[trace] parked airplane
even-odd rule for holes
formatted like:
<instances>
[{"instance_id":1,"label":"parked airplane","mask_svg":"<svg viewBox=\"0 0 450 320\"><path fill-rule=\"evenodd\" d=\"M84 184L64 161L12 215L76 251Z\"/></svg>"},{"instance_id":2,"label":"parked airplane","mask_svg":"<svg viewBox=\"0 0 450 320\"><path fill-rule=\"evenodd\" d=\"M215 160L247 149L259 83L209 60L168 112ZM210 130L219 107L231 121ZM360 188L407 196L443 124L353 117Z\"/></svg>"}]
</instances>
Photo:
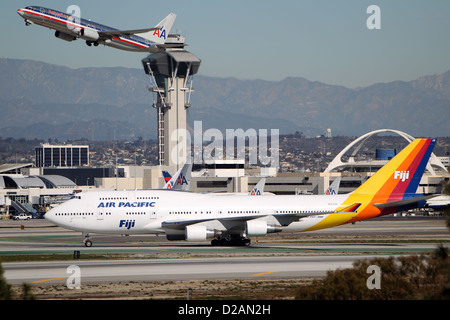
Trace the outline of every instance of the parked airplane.
<instances>
[{"instance_id":1,"label":"parked airplane","mask_svg":"<svg viewBox=\"0 0 450 320\"><path fill-rule=\"evenodd\" d=\"M34 24L40 25L55 30L55 36L60 39L70 42L79 38L86 40L88 46L97 46L101 44L123 50L141 52L154 52L163 50L167 48L176 48L183 47L185 43L172 43L168 41L170 30L177 15L171 13L157 25L152 28L132 30L119 30L85 19L75 17L66 13L38 6L29 6L24 8L18 9L18 14L24 19L27 26Z\"/></svg>"},{"instance_id":2,"label":"parked airplane","mask_svg":"<svg viewBox=\"0 0 450 320\"><path fill-rule=\"evenodd\" d=\"M170 176L167 171L163 171L163 173L166 183L163 188L164 189L178 190L189 191L190 187L191 178L192 164L185 164L182 168L178 170L174 176Z\"/></svg>"},{"instance_id":3,"label":"parked airplane","mask_svg":"<svg viewBox=\"0 0 450 320\"><path fill-rule=\"evenodd\" d=\"M338 194L341 178L339 177L337 177L329 187L326 192L325 194L328 195L336 195Z\"/></svg>"},{"instance_id":4,"label":"parked airplane","mask_svg":"<svg viewBox=\"0 0 450 320\"><path fill-rule=\"evenodd\" d=\"M432 196L414 197L416 190L436 141L435 139L416 139L356 190L349 194L331 196L325 195L266 195L261 197L236 195L220 196L169 190L99 191L85 192L78 194L71 199L46 213L45 218L59 226L84 233L86 246L92 246L88 233L131 234L165 234L168 240L204 241L212 238L211 245L250 245L250 237L266 235L275 232L292 232L317 230L372 218L392 213L407 208L414 207Z\"/></svg>"}]
</instances>

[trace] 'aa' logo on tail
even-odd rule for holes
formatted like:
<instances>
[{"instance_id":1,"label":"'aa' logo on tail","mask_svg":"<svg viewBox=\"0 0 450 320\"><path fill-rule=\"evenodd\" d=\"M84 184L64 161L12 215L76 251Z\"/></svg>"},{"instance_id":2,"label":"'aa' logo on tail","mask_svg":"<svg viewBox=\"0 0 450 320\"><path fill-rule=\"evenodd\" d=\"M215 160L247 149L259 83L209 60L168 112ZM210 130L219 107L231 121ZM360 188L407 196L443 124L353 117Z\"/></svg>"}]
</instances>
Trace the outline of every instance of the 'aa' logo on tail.
<instances>
[{"instance_id":1,"label":"'aa' logo on tail","mask_svg":"<svg viewBox=\"0 0 450 320\"><path fill-rule=\"evenodd\" d=\"M183 174L180 174L180 175L177 180L176 183L176 185L187 185L189 184L186 178Z\"/></svg>"},{"instance_id":2,"label":"'aa' logo on tail","mask_svg":"<svg viewBox=\"0 0 450 320\"><path fill-rule=\"evenodd\" d=\"M161 28L154 31L153 36L157 36L157 37L165 39L167 38L166 35L166 30L161 27Z\"/></svg>"},{"instance_id":3,"label":"'aa' logo on tail","mask_svg":"<svg viewBox=\"0 0 450 320\"><path fill-rule=\"evenodd\" d=\"M394 174L394 179L396 180L398 179L402 181L403 183L404 181L409 179L409 171L395 171Z\"/></svg>"}]
</instances>

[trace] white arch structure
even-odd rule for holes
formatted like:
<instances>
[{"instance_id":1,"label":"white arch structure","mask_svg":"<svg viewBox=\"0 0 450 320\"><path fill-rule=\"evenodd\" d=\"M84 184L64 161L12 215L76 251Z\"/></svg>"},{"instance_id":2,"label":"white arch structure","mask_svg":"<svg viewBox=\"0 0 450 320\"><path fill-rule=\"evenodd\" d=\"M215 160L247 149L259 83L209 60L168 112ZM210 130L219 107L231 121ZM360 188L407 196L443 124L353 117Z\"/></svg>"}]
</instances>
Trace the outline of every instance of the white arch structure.
<instances>
[{"instance_id":1,"label":"white arch structure","mask_svg":"<svg viewBox=\"0 0 450 320\"><path fill-rule=\"evenodd\" d=\"M340 152L330 163L324 172L330 172L341 167L347 166L352 164L352 162L343 162L342 159L343 155L354 146L360 143L351 154L350 159L352 159L360 149L363 145L367 139L374 135L382 133L389 132L394 133L404 138L408 143L412 142L415 138L410 135L398 130L388 129L380 129L368 133L358 138L351 143ZM432 175L437 175L431 165L441 168L445 171L447 170L440 160L432 153L429 161L426 168Z\"/></svg>"}]
</instances>

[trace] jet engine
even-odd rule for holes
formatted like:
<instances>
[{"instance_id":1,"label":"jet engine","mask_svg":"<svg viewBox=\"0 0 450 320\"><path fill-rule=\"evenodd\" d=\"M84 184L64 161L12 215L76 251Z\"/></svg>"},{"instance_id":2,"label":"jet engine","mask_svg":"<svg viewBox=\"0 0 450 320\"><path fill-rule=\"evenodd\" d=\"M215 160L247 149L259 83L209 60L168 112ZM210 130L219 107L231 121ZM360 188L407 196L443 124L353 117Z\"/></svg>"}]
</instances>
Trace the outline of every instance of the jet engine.
<instances>
[{"instance_id":1,"label":"jet engine","mask_svg":"<svg viewBox=\"0 0 450 320\"><path fill-rule=\"evenodd\" d=\"M63 40L70 42L76 40L76 37L72 35L68 34L58 31L55 32L55 37L56 37Z\"/></svg>"},{"instance_id":2,"label":"jet engine","mask_svg":"<svg viewBox=\"0 0 450 320\"><path fill-rule=\"evenodd\" d=\"M281 232L283 228L276 226L267 224L267 221L259 220L251 220L246 222L246 232L245 230L246 235L251 237L254 236L264 236L268 234L269 233Z\"/></svg>"},{"instance_id":3,"label":"jet engine","mask_svg":"<svg viewBox=\"0 0 450 320\"><path fill-rule=\"evenodd\" d=\"M84 28L80 30L80 35L85 39L92 41L96 41L99 39L99 35L97 31L95 30Z\"/></svg>"},{"instance_id":4,"label":"jet engine","mask_svg":"<svg viewBox=\"0 0 450 320\"><path fill-rule=\"evenodd\" d=\"M185 239L188 241L204 241L211 238L215 238L218 234L213 230L209 230L205 227L207 226L195 225L190 225L192 226L187 226L185 230Z\"/></svg>"}]
</instances>

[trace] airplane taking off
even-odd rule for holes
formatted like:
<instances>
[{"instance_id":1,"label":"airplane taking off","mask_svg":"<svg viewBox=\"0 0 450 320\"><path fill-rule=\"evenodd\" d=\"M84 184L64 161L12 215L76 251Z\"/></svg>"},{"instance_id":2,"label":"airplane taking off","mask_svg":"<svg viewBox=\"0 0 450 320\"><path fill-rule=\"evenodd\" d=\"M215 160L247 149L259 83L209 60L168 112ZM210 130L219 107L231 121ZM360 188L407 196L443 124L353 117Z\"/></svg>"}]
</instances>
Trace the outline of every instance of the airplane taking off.
<instances>
[{"instance_id":1,"label":"airplane taking off","mask_svg":"<svg viewBox=\"0 0 450 320\"><path fill-rule=\"evenodd\" d=\"M318 230L373 218L414 207L434 196L416 196L416 191L435 143L436 139L416 139L352 193L340 195L283 195L245 196L239 195L219 196L171 190L96 191L79 193L71 199L52 209L45 214L46 219L64 228L83 232L86 246L92 246L88 233L127 234L165 234L168 240L205 241L212 238L211 245L250 245L250 237L266 235L275 232L297 232Z\"/></svg>"},{"instance_id":2,"label":"airplane taking off","mask_svg":"<svg viewBox=\"0 0 450 320\"><path fill-rule=\"evenodd\" d=\"M18 9L18 14L24 19L27 26L34 24L40 25L55 30L55 36L60 39L67 41L73 41L79 38L86 40L88 46L103 44L115 48L128 51L141 52L156 52L170 48L182 48L185 41L179 42L180 38L174 40L171 36L169 40L169 34L176 17L175 13L171 13L158 24L152 28L133 30L119 30L88 20L76 17L72 15L54 10L38 6L29 6L24 8Z\"/></svg>"}]
</instances>

